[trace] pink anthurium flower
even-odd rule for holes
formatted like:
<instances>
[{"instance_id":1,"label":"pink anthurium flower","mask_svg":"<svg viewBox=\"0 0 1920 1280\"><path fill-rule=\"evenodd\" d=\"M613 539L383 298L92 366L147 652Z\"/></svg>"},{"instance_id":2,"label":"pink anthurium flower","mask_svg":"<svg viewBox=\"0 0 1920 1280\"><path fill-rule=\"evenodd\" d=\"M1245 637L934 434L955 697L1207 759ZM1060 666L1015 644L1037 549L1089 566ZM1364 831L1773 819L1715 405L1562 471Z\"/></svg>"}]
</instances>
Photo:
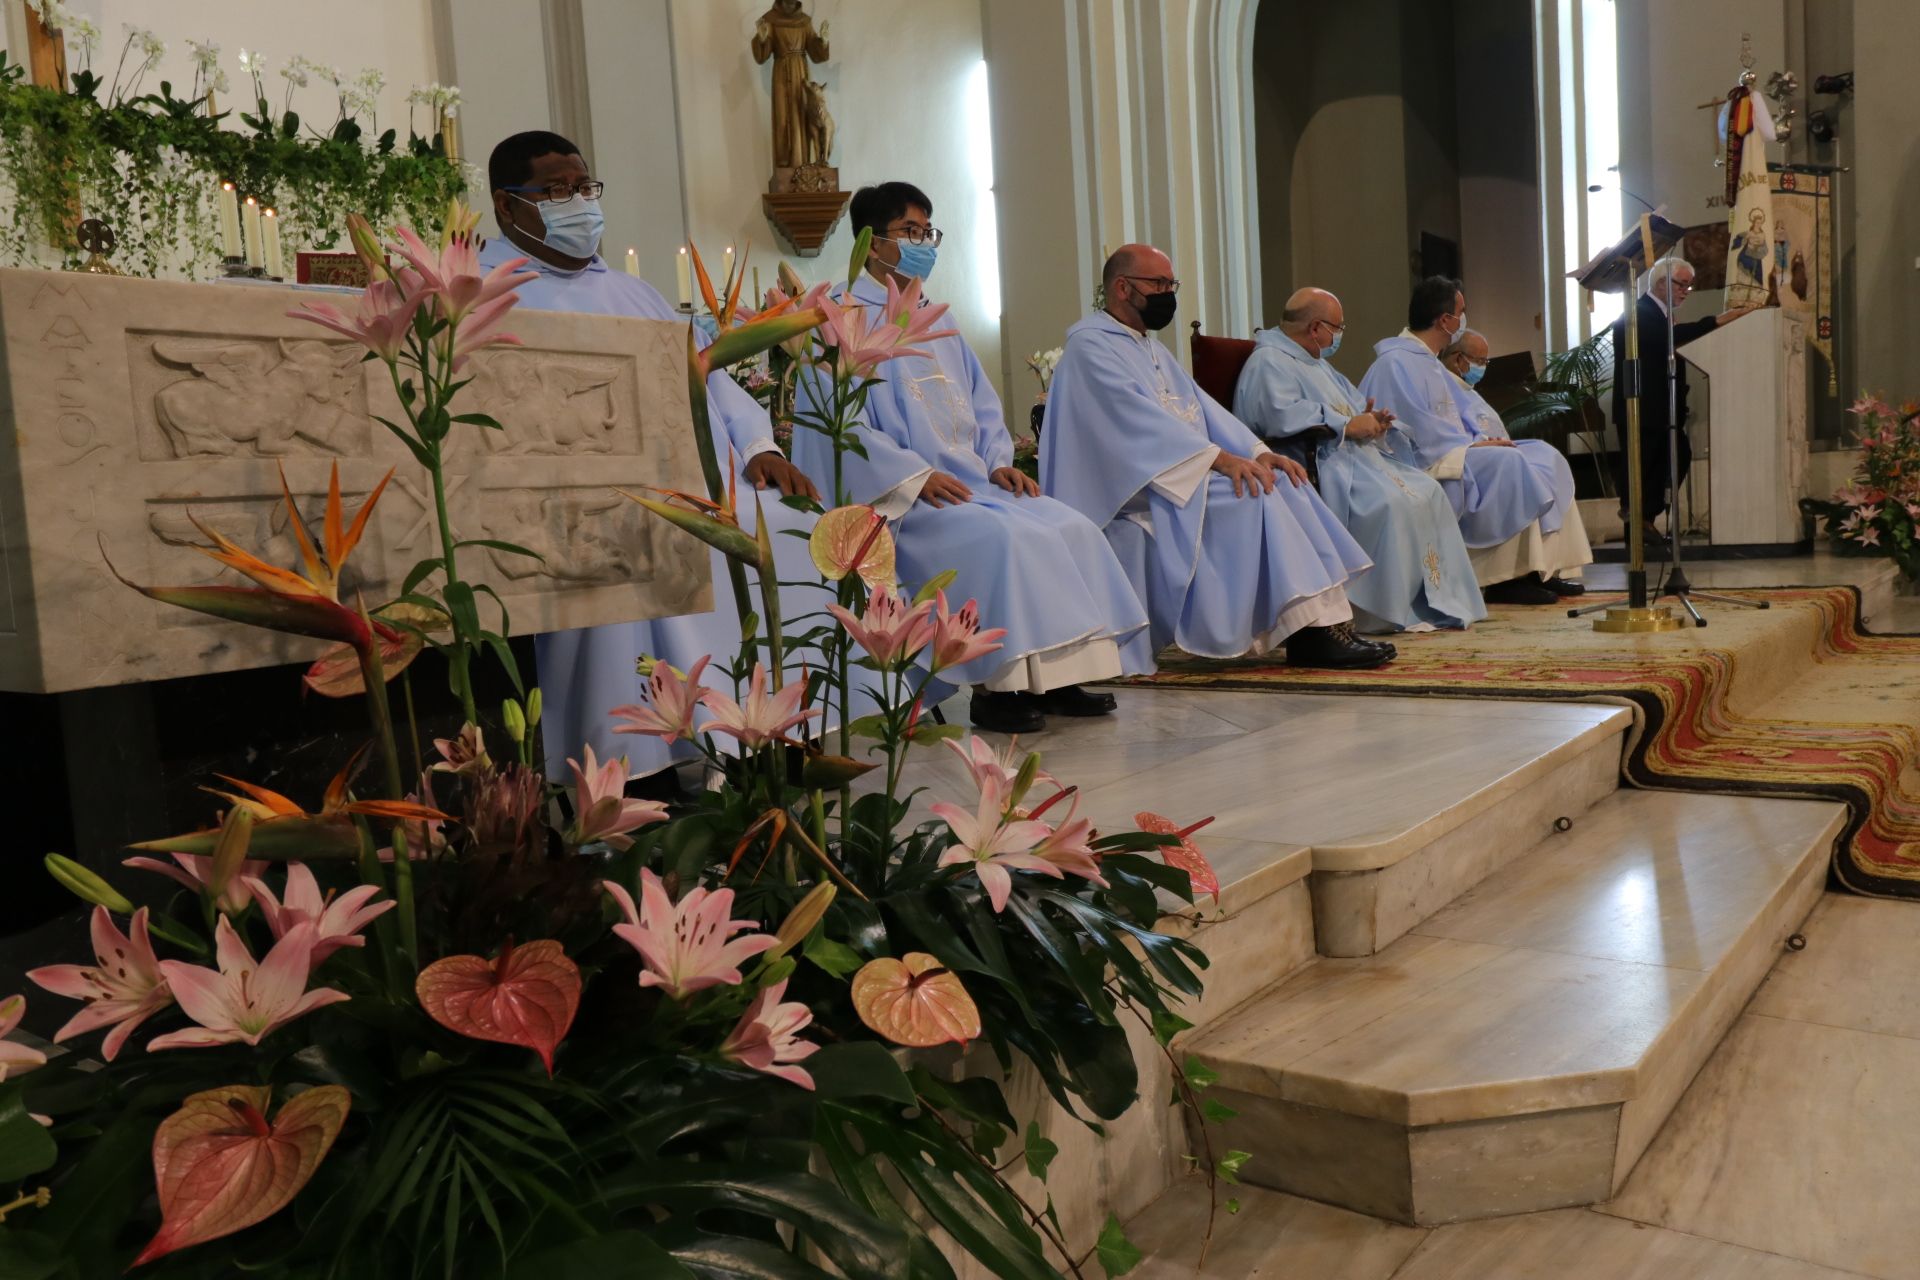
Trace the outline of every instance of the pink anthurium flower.
<instances>
[{"instance_id":1,"label":"pink anthurium flower","mask_svg":"<svg viewBox=\"0 0 1920 1280\"><path fill-rule=\"evenodd\" d=\"M69 964L47 966L28 971L27 978L50 992L89 1003L54 1034L56 1044L103 1027L113 1027L103 1041L102 1056L111 1063L130 1035L148 1016L174 1002L160 968L148 934L148 908L142 907L132 915L130 936L117 929L107 908L96 905L90 922L96 964L92 966Z\"/></svg>"},{"instance_id":2,"label":"pink anthurium flower","mask_svg":"<svg viewBox=\"0 0 1920 1280\"><path fill-rule=\"evenodd\" d=\"M398 904L391 900L374 905L367 905L380 891L375 885L359 885L338 896L322 895L314 874L301 862L290 862L287 869L284 901L276 896L259 875L245 876L247 888L260 905L274 938L278 940L303 923L313 925L317 934L309 963L316 968L327 958L342 947L362 947L366 943L360 932L375 919Z\"/></svg>"},{"instance_id":3,"label":"pink anthurium flower","mask_svg":"<svg viewBox=\"0 0 1920 1280\"><path fill-rule=\"evenodd\" d=\"M423 969L416 981L416 994L428 1015L452 1031L471 1038L532 1048L552 1076L554 1051L568 1031L577 1012L583 983L579 969L565 954L561 943L548 939L516 946L509 940L495 959L469 955L449 956Z\"/></svg>"},{"instance_id":4,"label":"pink anthurium flower","mask_svg":"<svg viewBox=\"0 0 1920 1280\"><path fill-rule=\"evenodd\" d=\"M1001 648L998 642L1006 633L1005 629L980 630L977 601L971 599L956 613L950 612L945 592L937 592L932 668L934 672L964 664Z\"/></svg>"},{"instance_id":5,"label":"pink anthurium flower","mask_svg":"<svg viewBox=\"0 0 1920 1280\"><path fill-rule=\"evenodd\" d=\"M614 707L609 714L617 720L612 732L653 736L669 741L693 736L693 716L704 691L699 678L711 659L704 655L683 675L663 661L655 661L648 677L647 702Z\"/></svg>"},{"instance_id":6,"label":"pink anthurium flower","mask_svg":"<svg viewBox=\"0 0 1920 1280\"><path fill-rule=\"evenodd\" d=\"M200 895L208 891L213 872L214 856L174 852L168 855L174 860L174 865L158 859L139 856L123 859L122 865L152 871L167 876ZM271 864L266 860L248 859L242 861L233 877L227 883L216 904L223 912L234 913L242 912L251 904L252 895L245 881L261 876Z\"/></svg>"},{"instance_id":7,"label":"pink anthurium flower","mask_svg":"<svg viewBox=\"0 0 1920 1280\"><path fill-rule=\"evenodd\" d=\"M667 806L660 802L627 798L624 793L628 772L625 756L599 763L591 745L584 746L585 766L570 758L567 763L575 779L575 822L566 834L568 844L577 846L599 841L618 851L625 851L634 841L624 833L667 818Z\"/></svg>"},{"instance_id":8,"label":"pink anthurium flower","mask_svg":"<svg viewBox=\"0 0 1920 1280\"><path fill-rule=\"evenodd\" d=\"M812 1013L805 1003L781 1001L788 982L784 979L759 991L733 1030L719 1048L720 1056L812 1091L815 1086L811 1075L797 1064L817 1051L820 1046L797 1036L812 1020Z\"/></svg>"},{"instance_id":9,"label":"pink anthurium flower","mask_svg":"<svg viewBox=\"0 0 1920 1280\"><path fill-rule=\"evenodd\" d=\"M670 899L660 879L644 867L641 871L641 903L637 910L628 889L612 880L601 882L623 913L626 922L615 925L613 931L637 951L645 966L638 983L642 986L658 986L678 1001L700 990L718 985L736 985L742 981L739 964L778 944L775 935L760 933L734 939L733 934L757 928L754 921L731 918L734 891L694 888L677 904Z\"/></svg>"},{"instance_id":10,"label":"pink anthurium flower","mask_svg":"<svg viewBox=\"0 0 1920 1280\"><path fill-rule=\"evenodd\" d=\"M152 1146L156 1188L163 1221L158 1233L132 1262L133 1268L187 1247L229 1235L277 1214L306 1185L340 1132L351 1105L348 1090L335 1084L308 1089L284 1104L270 1123L265 1115L272 1094L270 1088L233 1085L193 1094L157 1129Z\"/></svg>"},{"instance_id":11,"label":"pink anthurium flower","mask_svg":"<svg viewBox=\"0 0 1920 1280\"><path fill-rule=\"evenodd\" d=\"M957 839L939 857L938 866L972 863L995 913L1003 910L1012 888L1010 869L1032 870L1055 878L1063 878L1063 869L1031 851L1051 833L1047 824L1035 820L1006 820L1004 786L996 777L983 778L977 809L973 814L954 804L944 802L931 805L931 813L945 821Z\"/></svg>"},{"instance_id":12,"label":"pink anthurium flower","mask_svg":"<svg viewBox=\"0 0 1920 1280\"><path fill-rule=\"evenodd\" d=\"M25 996L16 994L0 1001L0 1081L4 1081L9 1075L18 1075L45 1064L46 1058L44 1053L27 1045L6 1039L18 1026L24 1015L26 1004Z\"/></svg>"},{"instance_id":13,"label":"pink anthurium flower","mask_svg":"<svg viewBox=\"0 0 1920 1280\"><path fill-rule=\"evenodd\" d=\"M702 724L699 731L725 733L738 738L745 748L752 749L781 738L785 730L823 713L818 709L801 709L800 704L807 682L798 680L788 683L784 689L771 695L767 692L768 676L765 664L756 662L750 679L748 696L743 705L715 689L706 689L701 696L702 703L713 713L713 718Z\"/></svg>"},{"instance_id":14,"label":"pink anthurium flower","mask_svg":"<svg viewBox=\"0 0 1920 1280\"><path fill-rule=\"evenodd\" d=\"M906 664L932 640L934 631L930 618L933 607L932 600L909 606L891 587L881 587L871 593L864 613L858 618L838 604L826 605L827 612L836 618L873 661L883 668Z\"/></svg>"},{"instance_id":15,"label":"pink anthurium flower","mask_svg":"<svg viewBox=\"0 0 1920 1280\"><path fill-rule=\"evenodd\" d=\"M158 964L183 1012L200 1025L153 1039L148 1051L182 1047L204 1047L239 1042L254 1046L278 1027L320 1007L350 999L346 993L331 988L305 989L318 932L313 924L298 924L274 945L262 961L257 962L229 920L223 915L216 925L216 970L167 959Z\"/></svg>"},{"instance_id":16,"label":"pink anthurium flower","mask_svg":"<svg viewBox=\"0 0 1920 1280\"><path fill-rule=\"evenodd\" d=\"M1164 816L1143 810L1135 815L1135 823L1139 830L1155 834L1176 836L1176 841L1159 847L1164 863L1188 871L1194 895L1211 894L1218 903L1220 887L1216 873L1208 860L1191 838L1194 833L1214 820L1211 816L1183 828Z\"/></svg>"},{"instance_id":17,"label":"pink anthurium flower","mask_svg":"<svg viewBox=\"0 0 1920 1280\"><path fill-rule=\"evenodd\" d=\"M851 979L850 996L862 1023L898 1045L924 1048L950 1042L963 1045L981 1035L979 1009L957 975L948 970L931 954L911 951L900 958L883 957L867 962Z\"/></svg>"}]
</instances>

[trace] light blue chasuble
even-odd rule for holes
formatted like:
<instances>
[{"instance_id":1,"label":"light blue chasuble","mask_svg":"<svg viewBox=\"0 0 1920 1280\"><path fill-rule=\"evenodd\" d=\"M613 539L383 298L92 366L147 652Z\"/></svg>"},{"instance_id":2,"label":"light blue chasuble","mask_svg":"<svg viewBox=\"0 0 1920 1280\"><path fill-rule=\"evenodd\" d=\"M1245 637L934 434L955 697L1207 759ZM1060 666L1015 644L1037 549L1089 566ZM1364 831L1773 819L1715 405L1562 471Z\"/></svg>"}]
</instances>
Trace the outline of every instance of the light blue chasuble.
<instances>
[{"instance_id":1,"label":"light blue chasuble","mask_svg":"<svg viewBox=\"0 0 1920 1280\"><path fill-rule=\"evenodd\" d=\"M1468 548L1493 548L1519 535L1533 523L1554 516L1553 487L1528 459L1512 448L1470 448L1481 438L1460 414L1451 389L1452 375L1420 339L1404 334L1375 344L1376 359L1360 383L1360 393L1394 414L1403 431L1392 433L1394 454L1440 481L1450 500Z\"/></svg>"},{"instance_id":2,"label":"light blue chasuble","mask_svg":"<svg viewBox=\"0 0 1920 1280\"><path fill-rule=\"evenodd\" d=\"M1368 630L1405 629L1417 626L1460 627L1487 616L1473 568L1450 502L1438 483L1420 470L1390 456L1377 440L1347 440L1344 425L1365 407L1366 399L1341 372L1276 328L1256 333L1256 348L1243 369L1236 388L1234 415L1269 441L1293 440L1316 453L1320 496L1373 560L1373 567L1349 582L1346 591Z\"/></svg>"},{"instance_id":3,"label":"light blue chasuble","mask_svg":"<svg viewBox=\"0 0 1920 1280\"><path fill-rule=\"evenodd\" d=\"M731 661L739 651L739 622L724 556L709 552L715 607L710 612L539 635L536 640L548 777L566 777L566 758L579 758L582 745L590 742L601 759L625 755L636 777L698 755L689 742L668 745L653 737L613 733L609 709L639 701L645 682L636 673L636 661L644 653L686 672L702 656L713 655L716 664ZM533 259L527 264L539 277L520 287L520 307L684 322L650 284L612 269L597 255L584 270L569 273ZM730 450L738 474L755 454L777 450L766 411L722 371L708 378L710 418L723 471ZM781 536L785 530L810 531L814 518L781 504L777 488L761 493L782 582L818 583L804 537ZM786 617L820 609L832 598L816 586L784 587L781 607ZM504 237L488 241L479 255L483 270L521 255ZM751 482L736 474L740 523L749 532L756 529ZM809 654L788 651L786 665L796 675ZM724 686L725 676L709 669L704 682Z\"/></svg>"},{"instance_id":4,"label":"light blue chasuble","mask_svg":"<svg viewBox=\"0 0 1920 1280\"><path fill-rule=\"evenodd\" d=\"M965 340L956 335L918 344L929 356L900 358L880 365L858 434L867 456L843 454L843 482L850 501L874 505L893 521L900 578L908 592L950 568L959 574L946 593L955 607L968 598L977 599L982 627L1007 629L1000 650L942 674L943 680L1007 691L1044 692L1053 687L1154 669L1145 610L1100 530L1072 508L1044 496L1020 497L991 483L990 472L1012 464L1013 444L997 394ZM833 461L827 437L800 425L795 431L794 459L825 493L832 487ZM973 493L970 501L937 508L915 499L924 480L936 470L957 477ZM850 290L857 301L876 308L886 301L885 286L864 274Z\"/></svg>"},{"instance_id":5,"label":"light blue chasuble","mask_svg":"<svg viewBox=\"0 0 1920 1280\"><path fill-rule=\"evenodd\" d=\"M1155 648L1171 643L1197 656L1232 657L1267 649L1301 627L1348 620L1352 615L1342 587L1371 561L1312 489L1281 476L1272 493L1237 497L1228 477L1207 470L1222 449L1251 459L1265 450L1249 429L1202 390L1162 344L1097 311L1071 328L1052 382L1039 450L1044 490L1102 528L1148 609Z\"/></svg>"},{"instance_id":6,"label":"light blue chasuble","mask_svg":"<svg viewBox=\"0 0 1920 1280\"><path fill-rule=\"evenodd\" d=\"M1566 457L1548 441L1537 439L1515 440L1515 448L1552 490L1553 506L1539 519L1543 533L1552 534L1560 530L1571 514L1577 519L1574 478ZM1477 439L1503 439L1510 438L1499 415L1483 397L1449 369L1446 373L1458 413Z\"/></svg>"}]
</instances>

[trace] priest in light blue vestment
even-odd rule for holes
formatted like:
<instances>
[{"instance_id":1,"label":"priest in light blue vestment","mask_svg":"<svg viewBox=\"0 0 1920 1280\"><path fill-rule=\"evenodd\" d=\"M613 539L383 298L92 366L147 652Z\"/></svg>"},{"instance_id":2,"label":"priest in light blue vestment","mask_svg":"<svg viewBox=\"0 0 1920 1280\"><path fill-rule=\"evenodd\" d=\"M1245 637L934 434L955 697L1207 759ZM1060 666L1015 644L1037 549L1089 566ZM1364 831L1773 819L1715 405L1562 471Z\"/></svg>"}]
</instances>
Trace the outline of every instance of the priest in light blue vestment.
<instances>
[{"instance_id":1,"label":"priest in light blue vestment","mask_svg":"<svg viewBox=\"0 0 1920 1280\"><path fill-rule=\"evenodd\" d=\"M1051 384L1039 454L1042 488L1102 528L1147 606L1155 648L1171 643L1196 656L1231 658L1286 644L1291 664L1370 668L1392 659L1393 647L1356 636L1345 586L1371 562L1314 491L1299 463L1270 452L1253 432L1204 392L1151 332L1172 322L1178 286L1167 256L1148 245L1127 245L1110 257L1103 271L1104 308L1072 326Z\"/></svg>"},{"instance_id":2,"label":"priest in light blue vestment","mask_svg":"<svg viewBox=\"0 0 1920 1280\"><path fill-rule=\"evenodd\" d=\"M897 358L880 366L858 434L866 455L843 454L842 474L847 500L872 505L893 523L899 574L909 592L948 569L958 573L946 592L955 605L976 598L982 627L1006 628L1001 650L941 673L943 683L975 686L969 717L977 727L1027 733L1043 727L1045 715L1099 715L1114 709L1112 695L1080 689L1082 683L1153 670L1146 612L1100 530L1075 510L1041 495L1033 480L1013 468L1013 445L998 396L965 339L954 334L915 345L929 354ZM890 181L855 193L850 212L853 232L871 227L875 235L867 270L841 297L843 305L884 306L889 277L897 289L931 272L939 237L928 196L910 184ZM794 459L824 490L834 475L832 443L820 433L800 425L793 443Z\"/></svg>"},{"instance_id":3,"label":"priest in light blue vestment","mask_svg":"<svg viewBox=\"0 0 1920 1280\"><path fill-rule=\"evenodd\" d=\"M1488 603L1551 605L1582 588L1563 575L1592 560L1576 507L1558 501L1555 461L1506 438L1485 437L1461 415L1452 390L1454 380L1438 356L1466 328L1464 295L1457 280L1433 276L1417 285L1410 302L1408 329L1375 345L1376 359L1361 382L1359 391L1393 414L1405 433L1392 436L1397 455L1440 481L1453 506Z\"/></svg>"},{"instance_id":4,"label":"priest in light blue vestment","mask_svg":"<svg viewBox=\"0 0 1920 1280\"><path fill-rule=\"evenodd\" d=\"M1274 446L1315 456L1321 497L1373 560L1373 566L1349 582L1347 589L1361 631L1379 631L1463 627L1487 614L1451 504L1436 480L1385 452L1382 437L1400 429L1386 412L1376 410L1329 360L1345 332L1343 304L1329 291L1304 287L1287 300L1279 327L1260 331L1237 385L1233 414Z\"/></svg>"},{"instance_id":5,"label":"priest in light blue vestment","mask_svg":"<svg viewBox=\"0 0 1920 1280\"><path fill-rule=\"evenodd\" d=\"M645 684L635 664L645 654L685 671L705 655L726 663L740 651L740 625L724 557L712 550L710 560L715 608L705 613L545 634L536 637L548 776L566 776L566 759L590 743L600 759L625 755L636 778L698 756L689 743L664 744L656 737L612 733L611 708L639 701ZM609 267L598 251L602 222L598 189L575 145L553 133L533 132L509 136L493 152L488 170L502 235L480 251L483 268L524 255L539 278L520 287L518 305L533 308L677 321L684 319L648 283ZM781 494L817 496L810 482L780 454L765 410L722 371L709 377L708 394L716 453L724 470L730 453L736 477L740 523L750 533L756 528L752 493L775 485L762 497L782 580L812 583L819 579L803 538L783 536L784 530L811 530L813 517L779 503ZM783 588L784 615L821 610L831 598L822 588ZM788 653L788 665L797 674L805 655Z\"/></svg>"}]
</instances>

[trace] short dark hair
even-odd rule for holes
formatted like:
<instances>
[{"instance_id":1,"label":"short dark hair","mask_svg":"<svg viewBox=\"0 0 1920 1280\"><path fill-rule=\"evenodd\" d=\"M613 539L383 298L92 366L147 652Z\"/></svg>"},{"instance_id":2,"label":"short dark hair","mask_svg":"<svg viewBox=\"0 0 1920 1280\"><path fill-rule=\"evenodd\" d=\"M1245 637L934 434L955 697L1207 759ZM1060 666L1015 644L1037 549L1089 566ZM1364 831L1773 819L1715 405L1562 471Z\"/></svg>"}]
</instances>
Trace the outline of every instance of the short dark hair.
<instances>
[{"instance_id":1,"label":"short dark hair","mask_svg":"<svg viewBox=\"0 0 1920 1280\"><path fill-rule=\"evenodd\" d=\"M850 207L851 230L857 236L861 230L870 228L876 235L881 235L891 222L903 216L910 207L923 208L929 216L933 213L933 203L919 187L905 181L890 181L860 188L853 196Z\"/></svg>"},{"instance_id":2,"label":"short dark hair","mask_svg":"<svg viewBox=\"0 0 1920 1280\"><path fill-rule=\"evenodd\" d=\"M1423 279L1413 288L1408 311L1408 328L1416 333L1433 327L1440 317L1452 314L1456 295L1463 292L1462 281L1443 275L1435 275Z\"/></svg>"},{"instance_id":3,"label":"short dark hair","mask_svg":"<svg viewBox=\"0 0 1920 1280\"><path fill-rule=\"evenodd\" d=\"M563 136L549 131L533 130L514 134L499 142L490 154L488 168L490 191L526 184L532 175L532 164L535 159L550 154L581 156L580 148Z\"/></svg>"},{"instance_id":4,"label":"short dark hair","mask_svg":"<svg viewBox=\"0 0 1920 1280\"><path fill-rule=\"evenodd\" d=\"M1125 247L1110 254L1103 264L1101 284L1104 291L1111 291L1115 283L1126 273L1127 269L1132 263L1132 254Z\"/></svg>"}]
</instances>

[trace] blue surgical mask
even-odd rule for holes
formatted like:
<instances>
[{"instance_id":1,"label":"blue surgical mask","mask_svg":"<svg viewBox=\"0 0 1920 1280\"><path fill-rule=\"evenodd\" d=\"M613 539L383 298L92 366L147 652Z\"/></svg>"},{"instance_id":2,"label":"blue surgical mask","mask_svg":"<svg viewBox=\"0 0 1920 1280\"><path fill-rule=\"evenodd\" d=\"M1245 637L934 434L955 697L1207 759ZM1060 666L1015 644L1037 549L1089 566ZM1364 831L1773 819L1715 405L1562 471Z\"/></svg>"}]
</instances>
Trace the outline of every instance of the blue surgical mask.
<instances>
[{"instance_id":1,"label":"blue surgical mask","mask_svg":"<svg viewBox=\"0 0 1920 1280\"><path fill-rule=\"evenodd\" d=\"M1474 364L1470 363L1466 372L1463 377L1463 381L1470 387L1475 386L1482 380L1488 367L1484 364Z\"/></svg>"},{"instance_id":2,"label":"blue surgical mask","mask_svg":"<svg viewBox=\"0 0 1920 1280\"><path fill-rule=\"evenodd\" d=\"M1336 331L1332 342L1322 349L1321 358L1329 359L1338 352L1344 337L1344 330Z\"/></svg>"},{"instance_id":3,"label":"blue surgical mask","mask_svg":"<svg viewBox=\"0 0 1920 1280\"><path fill-rule=\"evenodd\" d=\"M914 244L903 239L892 239L893 243L898 251L898 260L890 269L903 276L926 279L934 268L937 257L937 246L930 243Z\"/></svg>"},{"instance_id":4,"label":"blue surgical mask","mask_svg":"<svg viewBox=\"0 0 1920 1280\"><path fill-rule=\"evenodd\" d=\"M576 196L565 201L530 201L540 212L544 228L543 244L568 257L586 259L593 257L600 245L604 231L605 219L597 199L586 199Z\"/></svg>"}]
</instances>

